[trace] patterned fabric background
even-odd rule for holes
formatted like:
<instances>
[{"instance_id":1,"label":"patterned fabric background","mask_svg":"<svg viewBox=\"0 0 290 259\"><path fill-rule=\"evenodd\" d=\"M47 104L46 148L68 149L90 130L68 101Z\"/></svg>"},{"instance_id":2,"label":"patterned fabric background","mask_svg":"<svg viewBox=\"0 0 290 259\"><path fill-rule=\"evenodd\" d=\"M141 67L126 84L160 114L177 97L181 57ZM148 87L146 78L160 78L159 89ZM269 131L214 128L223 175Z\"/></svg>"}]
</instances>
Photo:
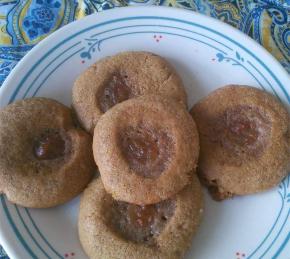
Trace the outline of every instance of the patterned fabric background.
<instances>
[{"instance_id":1,"label":"patterned fabric background","mask_svg":"<svg viewBox=\"0 0 290 259\"><path fill-rule=\"evenodd\" d=\"M262 45L275 56L285 69L290 73L290 0L0 0L0 86L13 68L22 57L35 45L49 34L61 27L73 21L81 18L92 13L116 7L120 7L130 5L149 5L149 4L175 7L188 9L217 18L237 28L250 36ZM0 259L7 259L4 250L0 247Z\"/></svg>"}]
</instances>

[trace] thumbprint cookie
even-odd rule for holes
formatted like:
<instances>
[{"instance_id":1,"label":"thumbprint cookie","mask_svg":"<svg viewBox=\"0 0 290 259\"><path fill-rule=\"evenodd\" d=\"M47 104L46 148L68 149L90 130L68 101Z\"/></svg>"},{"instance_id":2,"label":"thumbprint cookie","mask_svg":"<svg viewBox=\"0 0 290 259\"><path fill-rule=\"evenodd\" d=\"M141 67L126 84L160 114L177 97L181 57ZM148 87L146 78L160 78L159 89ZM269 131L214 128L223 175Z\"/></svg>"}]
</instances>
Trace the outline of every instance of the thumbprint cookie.
<instances>
[{"instance_id":1,"label":"thumbprint cookie","mask_svg":"<svg viewBox=\"0 0 290 259\"><path fill-rule=\"evenodd\" d=\"M290 163L290 120L289 114L284 106L272 95L264 91L251 87L235 85L229 85L216 90L192 107L191 113L197 124L200 136L200 144L201 148L198 172L201 179L209 189L210 192L215 200L221 200L236 195L244 195L263 191L275 186L287 175Z\"/></svg>"},{"instance_id":2,"label":"thumbprint cookie","mask_svg":"<svg viewBox=\"0 0 290 259\"><path fill-rule=\"evenodd\" d=\"M92 141L92 137L83 130L76 128L71 115L71 110L65 106L53 100L45 98L31 98L12 103L0 110L0 193L4 193L10 201L26 207L43 208L55 206L66 202L82 192L91 179L95 170L95 165L91 149Z\"/></svg>"},{"instance_id":3,"label":"thumbprint cookie","mask_svg":"<svg viewBox=\"0 0 290 259\"><path fill-rule=\"evenodd\" d=\"M94 131L93 146L94 157L99 169L105 189L112 195L114 199L137 204L147 204L154 203L164 200L180 191L186 185L190 183L192 176L192 171L195 171L197 164L199 149L199 140L196 126L192 118L183 105L176 103L169 99L159 96L145 96L137 98L131 99L116 105L102 116Z\"/></svg>"},{"instance_id":4,"label":"thumbprint cookie","mask_svg":"<svg viewBox=\"0 0 290 259\"><path fill-rule=\"evenodd\" d=\"M118 103L128 99L149 94L162 95L172 98L177 101L186 104L186 95L182 81L171 65L163 58L152 53L146 52L124 52L114 56L105 58L99 61L90 67L78 77L74 84L72 97L73 101L73 107L80 122L83 128L92 134L95 126L101 115Z\"/></svg>"}]
</instances>

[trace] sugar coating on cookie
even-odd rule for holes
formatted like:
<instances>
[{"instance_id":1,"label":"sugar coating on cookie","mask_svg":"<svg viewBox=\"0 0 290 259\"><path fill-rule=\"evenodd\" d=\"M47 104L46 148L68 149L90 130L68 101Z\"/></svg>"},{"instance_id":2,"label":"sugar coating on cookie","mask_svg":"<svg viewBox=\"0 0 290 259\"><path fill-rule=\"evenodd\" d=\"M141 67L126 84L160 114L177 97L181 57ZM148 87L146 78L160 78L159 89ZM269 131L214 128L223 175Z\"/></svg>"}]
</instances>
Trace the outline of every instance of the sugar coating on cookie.
<instances>
[{"instance_id":1,"label":"sugar coating on cookie","mask_svg":"<svg viewBox=\"0 0 290 259\"><path fill-rule=\"evenodd\" d=\"M209 189L212 195L215 199L220 200L236 195L241 195L259 192L275 186L286 176L290 167L290 120L289 114L283 105L273 96L266 92L253 87L234 85L229 85L216 90L192 107L191 113L196 122L200 135L200 144L201 148L199 165L198 170L201 179Z\"/></svg>"},{"instance_id":2,"label":"sugar coating on cookie","mask_svg":"<svg viewBox=\"0 0 290 259\"><path fill-rule=\"evenodd\" d=\"M117 104L128 99L149 94L163 95L173 99L186 105L186 95L182 81L171 65L163 58L152 53L146 52L124 52L114 56L105 58L99 61L90 67L78 77L73 86L72 105L83 128L92 133L97 122L102 114Z\"/></svg>"},{"instance_id":3,"label":"sugar coating on cookie","mask_svg":"<svg viewBox=\"0 0 290 259\"><path fill-rule=\"evenodd\" d=\"M26 207L43 208L55 206L66 202L80 193L84 189L91 179L95 170L95 165L91 149L92 141L92 137L84 131L76 127L73 121L70 109L54 100L46 98L32 98L18 101L7 106L0 110L0 191L5 194L10 201Z\"/></svg>"},{"instance_id":4,"label":"sugar coating on cookie","mask_svg":"<svg viewBox=\"0 0 290 259\"><path fill-rule=\"evenodd\" d=\"M164 200L180 191L186 185L190 183L192 176L192 171L195 171L197 164L199 149L199 142L198 133L194 122L184 106L164 97L158 96L146 96L128 100L115 106L103 115L100 119L94 131L93 146L94 157L99 169L105 188L115 199L138 204L146 204L155 203Z\"/></svg>"},{"instance_id":5,"label":"sugar coating on cookie","mask_svg":"<svg viewBox=\"0 0 290 259\"><path fill-rule=\"evenodd\" d=\"M81 199L78 225L80 241L87 255L91 258L121 258L144 259L142 258L170 259L181 258L190 247L193 235L196 231L202 217L203 211L203 200L201 188L197 176L194 176L192 183L176 195L167 200L163 201L159 203L145 206L140 206L114 200L111 195L106 192L100 179L94 180L85 191Z\"/></svg>"}]
</instances>

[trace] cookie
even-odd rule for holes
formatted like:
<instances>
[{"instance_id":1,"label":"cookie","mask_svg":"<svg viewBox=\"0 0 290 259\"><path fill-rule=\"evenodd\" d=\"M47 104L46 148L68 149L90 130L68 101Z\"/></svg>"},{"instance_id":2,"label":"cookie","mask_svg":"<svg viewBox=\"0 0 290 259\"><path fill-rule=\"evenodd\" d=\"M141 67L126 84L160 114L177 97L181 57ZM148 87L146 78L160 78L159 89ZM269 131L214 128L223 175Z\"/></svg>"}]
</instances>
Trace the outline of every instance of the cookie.
<instances>
[{"instance_id":1,"label":"cookie","mask_svg":"<svg viewBox=\"0 0 290 259\"><path fill-rule=\"evenodd\" d=\"M137 98L131 99L118 104L105 113L100 119L94 131L93 146L94 157L99 169L105 188L115 199L137 204L146 204L155 203L164 200L180 191L186 185L190 183L192 176L192 171L196 169L199 151L199 144L198 133L194 122L184 106L162 96L144 96Z\"/></svg>"},{"instance_id":2,"label":"cookie","mask_svg":"<svg viewBox=\"0 0 290 259\"><path fill-rule=\"evenodd\" d=\"M201 148L198 172L202 180L209 189L214 199L221 200L236 195L242 195L260 192L275 186L286 176L290 165L290 123L289 114L280 102L267 92L252 87L233 85L229 85L213 92L194 106L191 111L193 117L196 122L200 135L200 144Z\"/></svg>"},{"instance_id":3,"label":"cookie","mask_svg":"<svg viewBox=\"0 0 290 259\"><path fill-rule=\"evenodd\" d=\"M65 106L53 100L45 98L31 98L14 102L0 110L0 192L5 194L10 201L26 207L43 208L55 206L66 202L82 192L91 179L95 169L91 146L92 142L91 136L84 131L75 127L71 114L71 110Z\"/></svg>"},{"instance_id":4,"label":"cookie","mask_svg":"<svg viewBox=\"0 0 290 259\"><path fill-rule=\"evenodd\" d=\"M105 58L99 61L90 67L78 77L73 86L72 105L83 128L89 132L93 133L94 128L101 115L116 104L126 100L132 98L149 94L162 95L172 98L179 102L186 104L186 95L182 81L171 65L163 58L152 53L146 52L124 52L114 56Z\"/></svg>"},{"instance_id":5,"label":"cookie","mask_svg":"<svg viewBox=\"0 0 290 259\"><path fill-rule=\"evenodd\" d=\"M110 259L108 258L123 259L127 258L134 259L145 259L149 258L162 259L170 259L181 258L191 245L192 238L201 220L203 212L203 199L200 185L196 175L194 176L192 183L175 196L165 201L152 205L140 206L114 200L111 195L106 192L100 179L94 180L85 191L81 199L78 225L79 231L79 237L84 250L91 259L95 258Z\"/></svg>"}]
</instances>

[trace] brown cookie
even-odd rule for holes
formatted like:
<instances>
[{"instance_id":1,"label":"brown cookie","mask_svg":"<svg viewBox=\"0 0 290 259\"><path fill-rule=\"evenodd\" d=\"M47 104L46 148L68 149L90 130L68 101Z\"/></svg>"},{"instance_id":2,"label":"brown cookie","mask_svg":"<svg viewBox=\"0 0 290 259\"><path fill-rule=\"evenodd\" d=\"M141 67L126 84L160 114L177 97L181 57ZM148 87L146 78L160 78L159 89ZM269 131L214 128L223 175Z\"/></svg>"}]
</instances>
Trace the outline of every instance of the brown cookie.
<instances>
[{"instance_id":1,"label":"brown cookie","mask_svg":"<svg viewBox=\"0 0 290 259\"><path fill-rule=\"evenodd\" d=\"M186 185L190 183L192 176L192 170L195 170L197 163L199 151L199 141L196 126L190 115L183 106L164 97L160 96L147 96L131 99L116 105L101 117L95 129L93 141L93 147L94 157L99 169L105 188L115 199L138 204L148 204L155 203L168 198L180 191Z\"/></svg>"},{"instance_id":2,"label":"brown cookie","mask_svg":"<svg viewBox=\"0 0 290 259\"><path fill-rule=\"evenodd\" d=\"M73 107L83 128L92 134L95 126L101 115L116 104L128 99L149 94L163 95L174 99L179 102L186 104L186 95L182 81L170 64L164 59L154 54L147 52L124 52L114 56L103 59L90 67L78 77L74 84L72 97L73 101Z\"/></svg>"},{"instance_id":3,"label":"brown cookie","mask_svg":"<svg viewBox=\"0 0 290 259\"><path fill-rule=\"evenodd\" d=\"M290 122L288 113L281 103L268 93L255 88L244 86L229 85L215 91L195 105L191 111L193 117L197 124L200 135L200 140L201 150L198 171L201 178L208 187L212 195L215 199L220 200L236 195L241 195L254 193L266 190L277 185L287 174L290 164Z\"/></svg>"},{"instance_id":4,"label":"brown cookie","mask_svg":"<svg viewBox=\"0 0 290 259\"><path fill-rule=\"evenodd\" d=\"M203 200L201 188L198 179L194 175L192 183L175 196L168 200L153 205L141 206L113 200L111 196L106 192L100 179L94 180L85 191L81 199L78 225L80 241L86 253L91 259L95 258L110 259L108 258L121 259L129 258L132 259L146 259L150 258L159 259L168 259L181 258L191 245L192 237L200 222L203 210Z\"/></svg>"},{"instance_id":5,"label":"brown cookie","mask_svg":"<svg viewBox=\"0 0 290 259\"><path fill-rule=\"evenodd\" d=\"M43 208L59 205L71 199L80 193L86 186L92 178L95 168L91 147L92 143L92 138L84 131L75 127L72 118L70 109L63 105L53 100L44 98L30 98L13 103L0 110L0 192L5 194L10 201L26 207Z\"/></svg>"}]
</instances>

